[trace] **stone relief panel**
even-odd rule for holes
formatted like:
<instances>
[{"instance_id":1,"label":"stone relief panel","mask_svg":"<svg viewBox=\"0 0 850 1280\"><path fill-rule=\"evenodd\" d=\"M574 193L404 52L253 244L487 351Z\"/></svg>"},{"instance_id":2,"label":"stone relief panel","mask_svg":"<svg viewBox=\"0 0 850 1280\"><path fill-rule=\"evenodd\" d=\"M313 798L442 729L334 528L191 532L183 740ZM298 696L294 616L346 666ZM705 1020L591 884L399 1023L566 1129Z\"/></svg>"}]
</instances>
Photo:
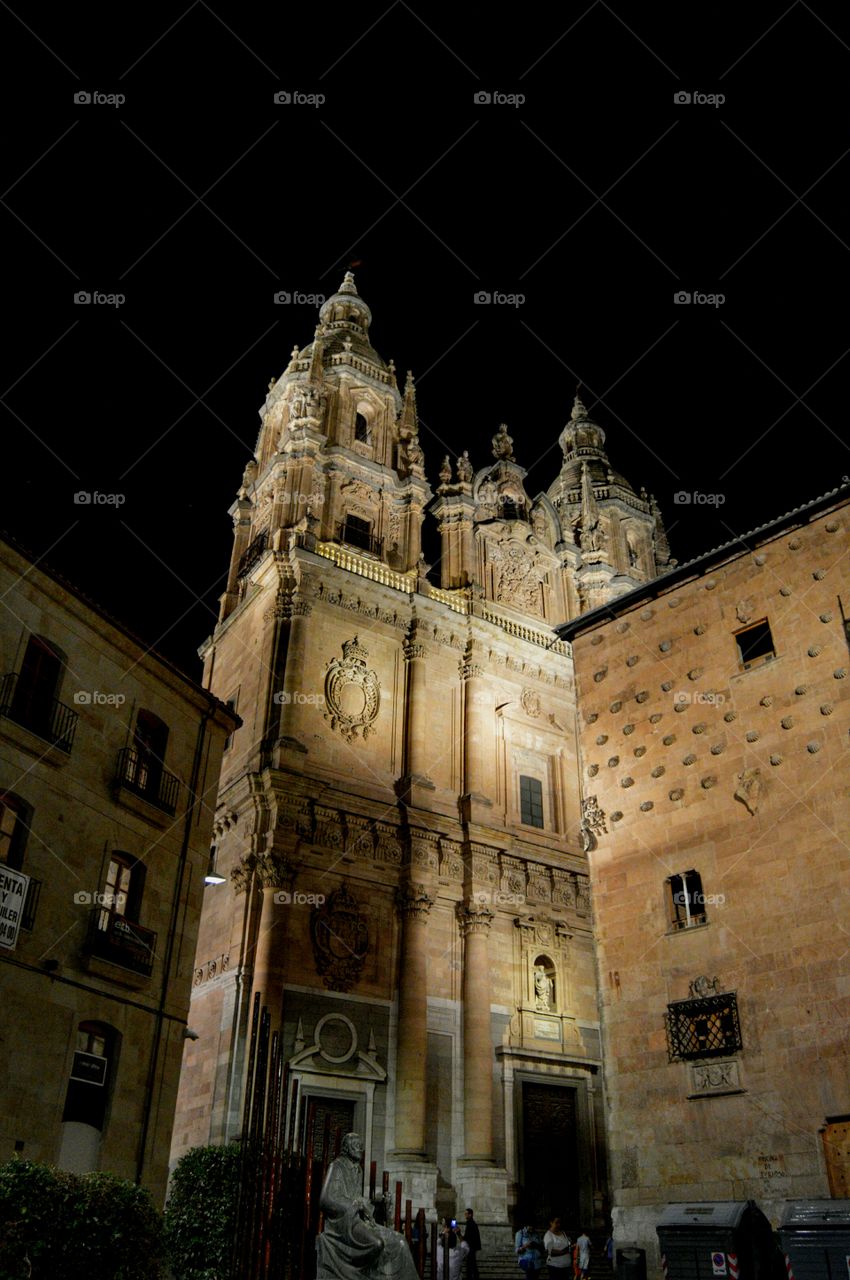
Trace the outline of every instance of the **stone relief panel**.
<instances>
[{"instance_id":1,"label":"stone relief panel","mask_svg":"<svg viewBox=\"0 0 850 1280\"><path fill-rule=\"evenodd\" d=\"M359 733L365 740L373 732L380 706L380 685L376 672L368 666L368 651L356 635L352 640L345 641L342 646L343 659L335 658L328 663L325 684L325 698L328 709L325 713L325 719L330 721L331 728L340 732L347 742L353 742Z\"/></svg>"}]
</instances>

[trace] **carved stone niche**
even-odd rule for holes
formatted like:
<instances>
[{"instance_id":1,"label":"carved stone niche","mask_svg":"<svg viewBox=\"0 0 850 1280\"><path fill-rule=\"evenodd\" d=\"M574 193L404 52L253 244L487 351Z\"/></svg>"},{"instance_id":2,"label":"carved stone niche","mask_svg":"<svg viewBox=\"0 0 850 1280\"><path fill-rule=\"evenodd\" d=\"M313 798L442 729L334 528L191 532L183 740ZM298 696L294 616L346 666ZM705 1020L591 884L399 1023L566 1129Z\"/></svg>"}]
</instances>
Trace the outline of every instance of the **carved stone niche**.
<instances>
[{"instance_id":1,"label":"carved stone niche","mask_svg":"<svg viewBox=\"0 0 850 1280\"><path fill-rule=\"evenodd\" d=\"M573 1055L583 1053L574 1017L569 1011L567 976L569 966L568 945L572 935L565 923L540 916L515 919L519 941L520 961L516 968L522 988L517 1006L518 1017L512 1021L511 1039L514 1044L567 1052Z\"/></svg>"}]
</instances>

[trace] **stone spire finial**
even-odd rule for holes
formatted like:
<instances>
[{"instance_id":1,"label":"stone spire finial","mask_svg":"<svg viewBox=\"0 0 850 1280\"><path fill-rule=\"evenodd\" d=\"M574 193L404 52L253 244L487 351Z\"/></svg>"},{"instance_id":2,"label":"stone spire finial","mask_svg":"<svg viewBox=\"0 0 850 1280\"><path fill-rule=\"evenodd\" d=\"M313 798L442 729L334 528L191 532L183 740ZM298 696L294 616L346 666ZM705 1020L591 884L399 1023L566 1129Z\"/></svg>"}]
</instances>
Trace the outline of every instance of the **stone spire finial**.
<instances>
[{"instance_id":1,"label":"stone spire finial","mask_svg":"<svg viewBox=\"0 0 850 1280\"><path fill-rule=\"evenodd\" d=\"M346 271L343 281L337 292L357 295L357 290L355 285L353 273L350 271Z\"/></svg>"},{"instance_id":2,"label":"stone spire finial","mask_svg":"<svg viewBox=\"0 0 850 1280\"><path fill-rule=\"evenodd\" d=\"M571 420L576 421L588 418L588 412L579 394L581 385L580 383L575 394L573 407L571 411Z\"/></svg>"},{"instance_id":3,"label":"stone spire finial","mask_svg":"<svg viewBox=\"0 0 850 1280\"><path fill-rule=\"evenodd\" d=\"M408 371L401 414L400 427L400 434L403 439L415 435L418 431L418 423L414 380L412 372Z\"/></svg>"},{"instance_id":4,"label":"stone spire finial","mask_svg":"<svg viewBox=\"0 0 850 1280\"><path fill-rule=\"evenodd\" d=\"M581 512L581 521L580 544L583 551L600 551L603 547L604 537L600 521L599 511L587 463L582 463Z\"/></svg>"},{"instance_id":5,"label":"stone spire finial","mask_svg":"<svg viewBox=\"0 0 850 1280\"><path fill-rule=\"evenodd\" d=\"M508 433L506 424L501 423L498 431L492 440L492 451L494 456L497 460L514 461L513 448L513 440Z\"/></svg>"}]
</instances>

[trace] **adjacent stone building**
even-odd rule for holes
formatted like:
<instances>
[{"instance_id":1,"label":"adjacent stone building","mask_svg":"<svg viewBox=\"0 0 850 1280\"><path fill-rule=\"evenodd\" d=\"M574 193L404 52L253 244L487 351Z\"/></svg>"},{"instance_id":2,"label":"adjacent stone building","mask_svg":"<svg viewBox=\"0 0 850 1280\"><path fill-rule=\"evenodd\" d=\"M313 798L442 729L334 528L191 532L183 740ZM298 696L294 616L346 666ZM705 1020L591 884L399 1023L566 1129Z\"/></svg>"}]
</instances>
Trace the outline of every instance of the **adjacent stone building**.
<instances>
[{"instance_id":1,"label":"adjacent stone building","mask_svg":"<svg viewBox=\"0 0 850 1280\"><path fill-rule=\"evenodd\" d=\"M22 549L0 541L0 595L5 609L0 644L0 969L3 986L3 1089L0 1107L0 1162L15 1153L79 1172L102 1169L142 1182L163 1201L204 877L208 868L214 804L222 751L239 718Z\"/></svg>"},{"instance_id":2,"label":"adjacent stone building","mask_svg":"<svg viewBox=\"0 0 850 1280\"><path fill-rule=\"evenodd\" d=\"M617 1241L636 1241L658 1260L655 1224L668 1201L755 1199L776 1225L783 1200L850 1195L850 1078L847 1028L850 1021L850 805L847 768L850 715L847 576L850 487L845 487L572 621L558 632L571 646L576 671L582 787L606 818L589 856L601 1003L612 1201Z\"/></svg>"},{"instance_id":3,"label":"adjacent stone building","mask_svg":"<svg viewBox=\"0 0 850 1280\"><path fill-rule=\"evenodd\" d=\"M551 628L651 580L671 562L656 503L609 467L603 432L577 397L561 441L564 464L547 494L529 494L506 426L493 436L493 460L476 470L466 453L443 463L434 500L425 476L412 375L400 393L394 370L370 344L371 314L349 275L323 306L313 342L293 354L261 410L262 428L233 507L234 546L219 624L203 648L205 686L236 709L243 723L225 752L216 814L217 866L229 882L206 892L190 1016L200 1039L186 1046L173 1158L195 1144L226 1141L241 1130L252 995L261 994L299 1094L292 1126L300 1145L325 1122L364 1132L367 1155L430 1214L472 1206L492 1236L517 1205L541 1217L554 1209L572 1224L604 1225L607 1174L603 1134L600 1031L586 852L601 819L580 793L572 660ZM422 524L428 509L436 519L442 547L439 587L430 579L422 551Z\"/></svg>"}]
</instances>

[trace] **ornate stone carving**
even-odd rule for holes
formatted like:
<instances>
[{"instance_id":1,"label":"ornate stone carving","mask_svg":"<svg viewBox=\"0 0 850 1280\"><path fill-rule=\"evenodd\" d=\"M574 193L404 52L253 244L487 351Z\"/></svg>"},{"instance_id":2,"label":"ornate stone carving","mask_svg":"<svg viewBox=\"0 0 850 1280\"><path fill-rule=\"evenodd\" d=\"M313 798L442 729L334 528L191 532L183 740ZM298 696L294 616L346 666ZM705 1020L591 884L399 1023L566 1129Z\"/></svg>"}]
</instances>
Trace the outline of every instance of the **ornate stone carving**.
<instances>
[{"instance_id":1,"label":"ornate stone carving","mask_svg":"<svg viewBox=\"0 0 850 1280\"><path fill-rule=\"evenodd\" d=\"M553 980L548 976L545 966L537 963L534 968L535 1009L540 1012L549 1012L551 1008L554 985Z\"/></svg>"},{"instance_id":2,"label":"ornate stone carving","mask_svg":"<svg viewBox=\"0 0 850 1280\"><path fill-rule=\"evenodd\" d=\"M522 692L521 697L521 704L526 714L532 718L536 718L540 716L541 712L541 704L539 695L533 690L529 688L525 688Z\"/></svg>"},{"instance_id":3,"label":"ornate stone carving","mask_svg":"<svg viewBox=\"0 0 850 1280\"><path fill-rule=\"evenodd\" d=\"M489 933L494 913L484 901L477 901L473 898L470 902L458 904L456 909L461 935L465 938L471 935L482 935L486 937Z\"/></svg>"},{"instance_id":4,"label":"ornate stone carving","mask_svg":"<svg viewBox=\"0 0 850 1280\"><path fill-rule=\"evenodd\" d=\"M403 858L403 848L398 836L396 828L389 824L380 821L375 823L376 841L374 853L375 859L391 865L401 865Z\"/></svg>"},{"instance_id":5,"label":"ornate stone carving","mask_svg":"<svg viewBox=\"0 0 850 1280\"><path fill-rule=\"evenodd\" d=\"M737 602L736 607L736 615L739 621L746 624L752 618L755 608L755 602L754 597L746 597Z\"/></svg>"},{"instance_id":6,"label":"ornate stone carving","mask_svg":"<svg viewBox=\"0 0 850 1280\"><path fill-rule=\"evenodd\" d=\"M284 852L273 849L247 853L231 871L231 879L237 894L246 891L255 873L261 887L277 889L288 887L296 870Z\"/></svg>"},{"instance_id":7,"label":"ornate stone carving","mask_svg":"<svg viewBox=\"0 0 850 1280\"><path fill-rule=\"evenodd\" d=\"M316 825L314 843L328 849L342 852L344 845L344 839L341 816L336 810L317 805L315 807Z\"/></svg>"},{"instance_id":8,"label":"ornate stone carving","mask_svg":"<svg viewBox=\"0 0 850 1280\"><path fill-rule=\"evenodd\" d=\"M434 895L430 893L424 884L412 882L408 882L397 890L396 901L399 911L402 915L422 920L426 920L435 900Z\"/></svg>"},{"instance_id":9,"label":"ornate stone carving","mask_svg":"<svg viewBox=\"0 0 850 1280\"><path fill-rule=\"evenodd\" d=\"M369 946L367 921L360 912L357 901L346 886L342 886L330 895L324 905L314 908L311 918L311 935L317 972L328 989L344 992L350 990L361 974Z\"/></svg>"},{"instance_id":10,"label":"ornate stone carving","mask_svg":"<svg viewBox=\"0 0 850 1280\"><path fill-rule=\"evenodd\" d=\"M601 834L607 834L604 812L601 808L595 796L588 796L582 800L582 814L580 826L580 838L584 852L591 852L597 845L596 837Z\"/></svg>"},{"instance_id":11,"label":"ornate stone carving","mask_svg":"<svg viewBox=\"0 0 850 1280\"><path fill-rule=\"evenodd\" d=\"M494 597L496 601L539 615L541 611L539 598L540 590L539 575L535 570L534 559L516 542L507 541L489 544L489 559L494 567Z\"/></svg>"},{"instance_id":12,"label":"ornate stone carving","mask_svg":"<svg viewBox=\"0 0 850 1280\"><path fill-rule=\"evenodd\" d=\"M410 833L410 865L419 872L437 872L439 865L439 848L438 837L436 833L419 831Z\"/></svg>"},{"instance_id":13,"label":"ornate stone carving","mask_svg":"<svg viewBox=\"0 0 850 1280\"><path fill-rule=\"evenodd\" d=\"M325 719L330 720L332 729L339 730L346 741L352 742L360 732L365 740L373 731L380 704L380 686L376 673L367 666L368 651L356 635L352 640L344 642L342 646L343 657L328 662L325 683L325 698L328 709L325 713Z\"/></svg>"},{"instance_id":14,"label":"ornate stone carving","mask_svg":"<svg viewBox=\"0 0 850 1280\"><path fill-rule=\"evenodd\" d=\"M746 769L738 775L738 786L735 791L734 798L742 802L750 814L754 815L758 811L761 789L761 773L758 767Z\"/></svg>"},{"instance_id":15,"label":"ornate stone carving","mask_svg":"<svg viewBox=\"0 0 850 1280\"><path fill-rule=\"evenodd\" d=\"M717 994L719 990L720 981L718 977L711 979L704 975L697 977L689 983L689 993L692 998L703 998L710 994Z\"/></svg>"}]
</instances>

